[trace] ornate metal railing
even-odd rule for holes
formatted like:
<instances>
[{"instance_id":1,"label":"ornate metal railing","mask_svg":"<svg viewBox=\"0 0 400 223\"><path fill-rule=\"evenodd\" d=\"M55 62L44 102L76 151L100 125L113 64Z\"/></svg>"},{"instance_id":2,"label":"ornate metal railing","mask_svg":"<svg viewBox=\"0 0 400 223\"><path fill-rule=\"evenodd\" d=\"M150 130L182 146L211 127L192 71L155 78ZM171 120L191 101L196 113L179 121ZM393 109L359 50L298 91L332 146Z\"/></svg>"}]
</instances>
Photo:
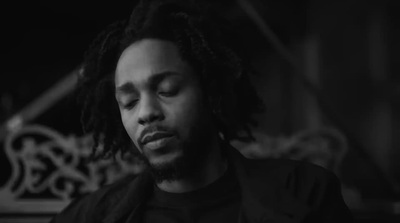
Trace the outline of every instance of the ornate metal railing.
<instances>
[{"instance_id":1,"label":"ornate metal railing","mask_svg":"<svg viewBox=\"0 0 400 223\"><path fill-rule=\"evenodd\" d=\"M121 158L118 154L114 160L102 160L95 162L88 162L91 152L92 140L89 134L81 137L72 135L65 136L50 128L38 125L23 126L17 131L9 133L5 139L4 144L4 148L5 154L11 168L11 174L6 184L0 188L0 213L28 214L47 213L56 213L62 209L75 197L94 190L105 184L110 183L119 178L127 174L134 174L140 172L141 166L130 157Z\"/></svg>"}]
</instances>

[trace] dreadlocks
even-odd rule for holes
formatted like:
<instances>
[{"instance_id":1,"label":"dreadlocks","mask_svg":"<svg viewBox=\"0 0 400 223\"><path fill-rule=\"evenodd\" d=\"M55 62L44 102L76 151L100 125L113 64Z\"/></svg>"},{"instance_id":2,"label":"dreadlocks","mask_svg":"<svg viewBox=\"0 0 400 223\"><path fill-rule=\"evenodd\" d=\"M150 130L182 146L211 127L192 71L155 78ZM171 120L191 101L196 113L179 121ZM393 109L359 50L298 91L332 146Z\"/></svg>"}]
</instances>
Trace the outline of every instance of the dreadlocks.
<instances>
[{"instance_id":1,"label":"dreadlocks","mask_svg":"<svg viewBox=\"0 0 400 223\"><path fill-rule=\"evenodd\" d=\"M223 135L223 139L229 141L233 139L253 139L249 128L251 124L255 124L251 117L253 113L262 111L262 103L250 83L247 70L239 57L223 41L223 35L215 25L217 20L212 16L206 17L202 10L186 3L177 4L165 1L161 2L149 0L140 2L128 20L115 23L106 28L95 40L86 53L83 68L78 86L79 100L82 106L81 120L85 131L93 133L94 142L93 149L93 158L106 158L111 157L119 151L123 153L127 151L138 152L132 149L133 145L122 124L117 103L114 96L114 74L119 57L124 49L136 41L146 38L153 38L171 41L177 46L182 57L186 61L193 67L199 78L214 116L219 132Z\"/></svg>"}]
</instances>

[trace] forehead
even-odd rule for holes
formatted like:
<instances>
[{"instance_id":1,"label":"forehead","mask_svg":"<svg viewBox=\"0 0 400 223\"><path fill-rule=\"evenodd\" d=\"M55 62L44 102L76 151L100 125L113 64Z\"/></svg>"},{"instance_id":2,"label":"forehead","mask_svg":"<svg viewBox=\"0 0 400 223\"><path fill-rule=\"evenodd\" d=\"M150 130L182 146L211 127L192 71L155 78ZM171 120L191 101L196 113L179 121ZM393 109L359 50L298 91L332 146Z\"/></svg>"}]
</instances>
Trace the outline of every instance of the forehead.
<instances>
[{"instance_id":1,"label":"forehead","mask_svg":"<svg viewBox=\"0 0 400 223\"><path fill-rule=\"evenodd\" d=\"M135 42L125 49L121 55L117 65L115 77L115 84L118 86L127 82L141 82L158 73L166 72L187 73L188 69L190 69L188 64L182 60L178 49L175 44L169 41L154 39L144 39L139 41Z\"/></svg>"}]
</instances>

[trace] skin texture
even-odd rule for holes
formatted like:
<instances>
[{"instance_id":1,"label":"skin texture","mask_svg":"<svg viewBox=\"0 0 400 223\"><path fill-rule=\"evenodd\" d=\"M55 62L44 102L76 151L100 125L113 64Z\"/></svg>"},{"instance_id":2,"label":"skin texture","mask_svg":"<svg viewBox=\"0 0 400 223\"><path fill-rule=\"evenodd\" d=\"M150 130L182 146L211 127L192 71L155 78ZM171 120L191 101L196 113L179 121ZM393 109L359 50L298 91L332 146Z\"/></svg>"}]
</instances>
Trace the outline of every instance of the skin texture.
<instances>
[{"instance_id":1,"label":"skin texture","mask_svg":"<svg viewBox=\"0 0 400 223\"><path fill-rule=\"evenodd\" d=\"M202 187L212 182L222 175L227 165L223 162L218 144L217 132L211 120L211 116L207 111L203 97L203 93L198 79L190 65L181 59L177 48L172 42L155 39L144 39L135 42L125 49L119 59L115 75L115 95L120 109L121 119L125 129L133 142L153 169L161 171L165 169L185 169L192 170L192 173L178 174L174 177L166 178L158 182L158 186L165 191L174 192L185 192ZM149 141L151 142L144 143L143 139ZM158 135L157 139L151 138Z\"/></svg>"}]
</instances>

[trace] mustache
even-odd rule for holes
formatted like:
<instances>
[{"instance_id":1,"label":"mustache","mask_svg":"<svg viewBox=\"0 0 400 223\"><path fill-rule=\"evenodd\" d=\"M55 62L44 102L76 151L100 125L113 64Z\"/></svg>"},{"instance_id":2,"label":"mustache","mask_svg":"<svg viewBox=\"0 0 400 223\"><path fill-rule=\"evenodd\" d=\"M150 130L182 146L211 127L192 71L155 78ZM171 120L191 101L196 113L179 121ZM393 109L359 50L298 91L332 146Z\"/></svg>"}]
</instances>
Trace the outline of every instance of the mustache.
<instances>
[{"instance_id":1,"label":"mustache","mask_svg":"<svg viewBox=\"0 0 400 223\"><path fill-rule=\"evenodd\" d=\"M143 145L143 141L145 136L149 134L151 134L155 132L161 132L170 134L174 134L173 130L164 126L150 126L146 128L140 133L139 140L138 139L139 144Z\"/></svg>"}]
</instances>

